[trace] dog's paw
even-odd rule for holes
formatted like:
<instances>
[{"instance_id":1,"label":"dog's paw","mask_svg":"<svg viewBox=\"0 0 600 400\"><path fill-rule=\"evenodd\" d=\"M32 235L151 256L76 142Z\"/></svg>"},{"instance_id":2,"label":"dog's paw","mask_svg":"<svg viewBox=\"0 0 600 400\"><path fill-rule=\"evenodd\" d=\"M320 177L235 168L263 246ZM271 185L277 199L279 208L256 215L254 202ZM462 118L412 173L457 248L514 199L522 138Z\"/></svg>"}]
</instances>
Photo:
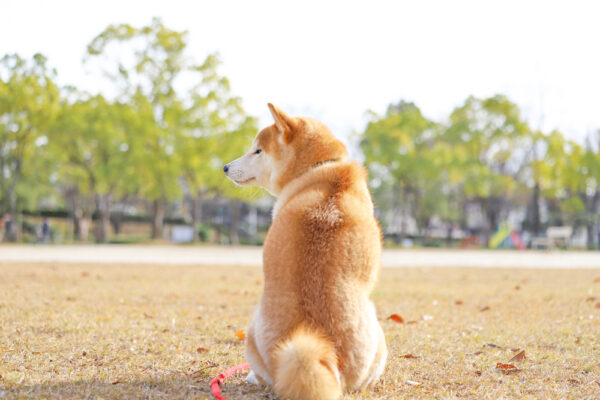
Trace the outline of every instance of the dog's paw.
<instances>
[{"instance_id":1,"label":"dog's paw","mask_svg":"<svg viewBox=\"0 0 600 400\"><path fill-rule=\"evenodd\" d=\"M258 386L262 385L261 384L253 370L247 375L246 379L246 383Z\"/></svg>"}]
</instances>

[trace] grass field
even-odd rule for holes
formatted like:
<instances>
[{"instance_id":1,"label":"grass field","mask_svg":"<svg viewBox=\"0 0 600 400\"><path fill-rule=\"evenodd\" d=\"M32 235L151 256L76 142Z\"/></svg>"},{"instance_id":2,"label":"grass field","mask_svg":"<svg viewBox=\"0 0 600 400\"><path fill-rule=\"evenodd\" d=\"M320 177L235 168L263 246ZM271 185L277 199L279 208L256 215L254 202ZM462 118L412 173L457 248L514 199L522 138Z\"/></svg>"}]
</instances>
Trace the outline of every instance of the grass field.
<instances>
[{"instance_id":1,"label":"grass field","mask_svg":"<svg viewBox=\"0 0 600 400\"><path fill-rule=\"evenodd\" d=\"M261 292L262 274L259 268L94 265L0 264L0 398L130 398L173 399L210 398L208 381L228 367L244 362L243 343L235 334L245 330ZM600 306L600 287L598 270L384 269L373 296L391 352L383 379L374 389L345 396L349 399L451 398L488 399L600 399ZM275 399L267 390L246 386L241 375L229 379L222 389L228 399ZM511 363L519 370L507 376L496 368L497 362L507 363L518 351L525 350L526 360ZM404 318L404 324L386 318L394 313Z\"/></svg>"}]
</instances>

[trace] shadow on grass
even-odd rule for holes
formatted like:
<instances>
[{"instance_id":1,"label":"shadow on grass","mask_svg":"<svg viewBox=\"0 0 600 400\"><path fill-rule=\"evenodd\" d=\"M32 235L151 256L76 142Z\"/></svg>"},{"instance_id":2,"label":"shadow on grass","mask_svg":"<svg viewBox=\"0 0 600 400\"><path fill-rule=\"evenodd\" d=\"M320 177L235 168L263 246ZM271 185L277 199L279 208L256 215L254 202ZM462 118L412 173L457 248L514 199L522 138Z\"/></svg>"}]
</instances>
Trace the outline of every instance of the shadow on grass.
<instances>
[{"instance_id":1,"label":"shadow on grass","mask_svg":"<svg viewBox=\"0 0 600 400\"><path fill-rule=\"evenodd\" d=\"M87 380L69 381L31 385L12 384L0 381L0 398L5 399L37 398L48 399L176 399L212 399L210 388L210 378L203 377L198 379L183 375L158 377L146 380L122 381L118 380L111 382L96 380ZM276 399L277 397L266 388L247 384L244 380L244 374L229 380L221 386L222 395L230 400L239 399Z\"/></svg>"}]
</instances>

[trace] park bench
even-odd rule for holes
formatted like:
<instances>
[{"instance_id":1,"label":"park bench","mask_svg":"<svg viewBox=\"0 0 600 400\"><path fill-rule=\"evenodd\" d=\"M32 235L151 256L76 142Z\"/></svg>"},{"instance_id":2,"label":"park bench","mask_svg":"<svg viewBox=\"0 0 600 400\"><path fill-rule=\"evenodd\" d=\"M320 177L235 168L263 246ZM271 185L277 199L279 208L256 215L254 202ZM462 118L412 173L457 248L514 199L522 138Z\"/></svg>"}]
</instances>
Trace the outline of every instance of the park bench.
<instances>
[{"instance_id":1,"label":"park bench","mask_svg":"<svg viewBox=\"0 0 600 400\"><path fill-rule=\"evenodd\" d=\"M535 249L544 248L550 249L559 246L568 247L570 243L570 239L574 229L570 226L553 226L547 228L546 232L546 236L542 237L537 237L533 238L531 243L531 247Z\"/></svg>"}]
</instances>

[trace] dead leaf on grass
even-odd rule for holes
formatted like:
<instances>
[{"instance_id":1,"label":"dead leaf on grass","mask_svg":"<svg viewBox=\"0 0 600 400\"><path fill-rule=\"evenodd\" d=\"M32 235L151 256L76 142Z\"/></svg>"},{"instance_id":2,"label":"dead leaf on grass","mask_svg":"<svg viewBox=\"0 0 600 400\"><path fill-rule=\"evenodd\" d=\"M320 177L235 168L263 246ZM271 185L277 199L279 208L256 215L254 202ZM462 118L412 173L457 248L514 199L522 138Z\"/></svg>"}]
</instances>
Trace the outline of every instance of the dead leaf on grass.
<instances>
[{"instance_id":1,"label":"dead leaf on grass","mask_svg":"<svg viewBox=\"0 0 600 400\"><path fill-rule=\"evenodd\" d=\"M483 306L479 308L479 312L480 310L481 312L490 310L490 307L488 306Z\"/></svg>"},{"instance_id":2,"label":"dead leaf on grass","mask_svg":"<svg viewBox=\"0 0 600 400\"><path fill-rule=\"evenodd\" d=\"M114 385L121 383L122 382L118 380L111 383L113 384Z\"/></svg>"},{"instance_id":3,"label":"dead leaf on grass","mask_svg":"<svg viewBox=\"0 0 600 400\"><path fill-rule=\"evenodd\" d=\"M600 277L596 277L595 279L594 277L594 283L600 283Z\"/></svg>"},{"instance_id":4,"label":"dead leaf on grass","mask_svg":"<svg viewBox=\"0 0 600 400\"><path fill-rule=\"evenodd\" d=\"M386 319L390 319L398 323L404 323L404 320L400 315L396 314L392 314Z\"/></svg>"},{"instance_id":5,"label":"dead leaf on grass","mask_svg":"<svg viewBox=\"0 0 600 400\"><path fill-rule=\"evenodd\" d=\"M409 320L411 321L407 321L406 324L415 324L418 322L415 320Z\"/></svg>"},{"instance_id":6,"label":"dead leaf on grass","mask_svg":"<svg viewBox=\"0 0 600 400\"><path fill-rule=\"evenodd\" d=\"M478 376L481 376L482 374L483 373L479 370L473 372Z\"/></svg>"},{"instance_id":7,"label":"dead leaf on grass","mask_svg":"<svg viewBox=\"0 0 600 400\"><path fill-rule=\"evenodd\" d=\"M239 338L238 339L243 341L245 338L245 334L242 330L238 330L235 335Z\"/></svg>"},{"instance_id":8,"label":"dead leaf on grass","mask_svg":"<svg viewBox=\"0 0 600 400\"><path fill-rule=\"evenodd\" d=\"M497 345L493 343L490 343L486 344L482 347L498 348L502 348L502 347Z\"/></svg>"},{"instance_id":9,"label":"dead leaf on grass","mask_svg":"<svg viewBox=\"0 0 600 400\"><path fill-rule=\"evenodd\" d=\"M402 356L403 358L408 359L414 359L419 358L411 354L406 354Z\"/></svg>"},{"instance_id":10,"label":"dead leaf on grass","mask_svg":"<svg viewBox=\"0 0 600 400\"><path fill-rule=\"evenodd\" d=\"M198 347L196 350L197 353L203 353L207 351L207 349L203 347Z\"/></svg>"},{"instance_id":11,"label":"dead leaf on grass","mask_svg":"<svg viewBox=\"0 0 600 400\"><path fill-rule=\"evenodd\" d=\"M596 308L600 308L600 302L597 302L595 305Z\"/></svg>"},{"instance_id":12,"label":"dead leaf on grass","mask_svg":"<svg viewBox=\"0 0 600 400\"><path fill-rule=\"evenodd\" d=\"M516 290L520 290L522 288L518 285L517 285L513 288Z\"/></svg>"},{"instance_id":13,"label":"dead leaf on grass","mask_svg":"<svg viewBox=\"0 0 600 400\"><path fill-rule=\"evenodd\" d=\"M463 305L463 301L461 300L456 300L455 303L455 305Z\"/></svg>"},{"instance_id":14,"label":"dead leaf on grass","mask_svg":"<svg viewBox=\"0 0 600 400\"><path fill-rule=\"evenodd\" d=\"M471 354L475 355L479 355L483 353L482 351L478 351Z\"/></svg>"},{"instance_id":15,"label":"dead leaf on grass","mask_svg":"<svg viewBox=\"0 0 600 400\"><path fill-rule=\"evenodd\" d=\"M89 272L82 272L81 275L83 277L89 277L90 273L89 275Z\"/></svg>"},{"instance_id":16,"label":"dead leaf on grass","mask_svg":"<svg viewBox=\"0 0 600 400\"><path fill-rule=\"evenodd\" d=\"M498 362L496 366L496 369L498 369L503 373L506 375L509 375L518 371L518 369L512 364L506 364Z\"/></svg>"},{"instance_id":17,"label":"dead leaf on grass","mask_svg":"<svg viewBox=\"0 0 600 400\"><path fill-rule=\"evenodd\" d=\"M522 361L526 359L525 352L524 350L517 354L512 358L509 360L509 364L511 362L518 362Z\"/></svg>"}]
</instances>

